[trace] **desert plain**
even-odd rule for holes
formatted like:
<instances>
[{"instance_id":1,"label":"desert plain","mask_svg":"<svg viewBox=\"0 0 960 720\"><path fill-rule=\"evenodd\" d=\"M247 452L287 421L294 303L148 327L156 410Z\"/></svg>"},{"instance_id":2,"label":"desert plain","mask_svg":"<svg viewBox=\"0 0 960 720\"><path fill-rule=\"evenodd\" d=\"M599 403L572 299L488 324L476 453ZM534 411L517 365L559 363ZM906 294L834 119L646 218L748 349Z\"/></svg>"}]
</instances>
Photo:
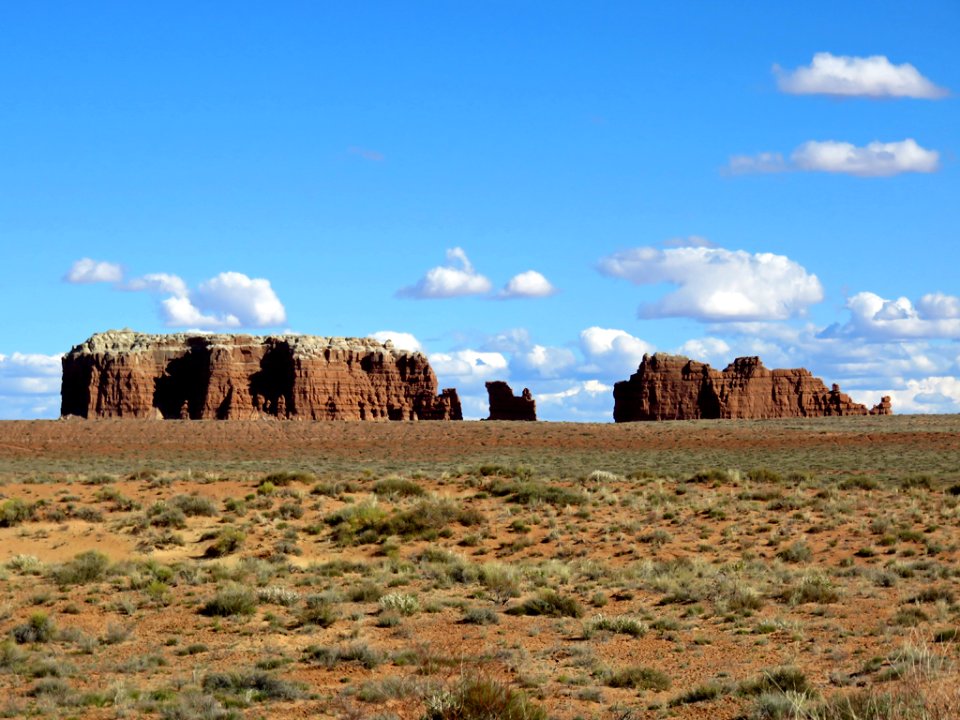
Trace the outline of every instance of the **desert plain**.
<instances>
[{"instance_id":1,"label":"desert plain","mask_svg":"<svg viewBox=\"0 0 960 720\"><path fill-rule=\"evenodd\" d=\"M608 424L472 422L368 422L59 420L0 423L0 711L2 717L115 718L565 718L803 718L807 719L960 718L960 415Z\"/></svg>"}]
</instances>

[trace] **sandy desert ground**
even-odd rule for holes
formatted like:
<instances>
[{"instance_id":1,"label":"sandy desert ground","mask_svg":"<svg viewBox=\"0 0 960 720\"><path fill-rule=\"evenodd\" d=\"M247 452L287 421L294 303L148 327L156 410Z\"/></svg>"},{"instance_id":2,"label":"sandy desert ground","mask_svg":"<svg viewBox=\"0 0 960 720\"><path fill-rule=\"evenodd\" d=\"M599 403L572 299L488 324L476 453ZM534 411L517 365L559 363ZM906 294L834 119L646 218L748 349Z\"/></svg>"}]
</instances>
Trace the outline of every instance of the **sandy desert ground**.
<instances>
[{"instance_id":1,"label":"sandy desert ground","mask_svg":"<svg viewBox=\"0 0 960 720\"><path fill-rule=\"evenodd\" d=\"M382 423L50 421L0 422L0 717L295 718L822 718L960 718L960 416L894 417L772 421L719 421L601 425L553 423Z\"/></svg>"}]
</instances>

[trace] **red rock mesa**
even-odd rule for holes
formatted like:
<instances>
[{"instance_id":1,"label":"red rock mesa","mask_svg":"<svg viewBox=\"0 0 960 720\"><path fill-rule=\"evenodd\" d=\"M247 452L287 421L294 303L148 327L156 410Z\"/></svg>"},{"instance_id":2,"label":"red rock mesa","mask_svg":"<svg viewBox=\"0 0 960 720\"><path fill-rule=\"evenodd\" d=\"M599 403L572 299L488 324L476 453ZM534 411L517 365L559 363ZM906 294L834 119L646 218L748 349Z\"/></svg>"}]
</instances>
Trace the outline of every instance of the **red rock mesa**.
<instances>
[{"instance_id":1,"label":"red rock mesa","mask_svg":"<svg viewBox=\"0 0 960 720\"><path fill-rule=\"evenodd\" d=\"M462 420L457 390L447 389L437 396L437 379L424 354L402 351L371 339L321 337L288 335L258 337L246 335L208 334L148 335L125 330L96 334L64 355L60 413L65 416L183 419L250 419L264 417L315 420Z\"/></svg>"},{"instance_id":2,"label":"red rock mesa","mask_svg":"<svg viewBox=\"0 0 960 720\"><path fill-rule=\"evenodd\" d=\"M834 384L831 389L805 369L766 369L758 357L737 358L721 372L705 364L680 356L658 353L645 356L636 373L628 380L616 383L614 389L614 421L619 422L650 420L666 420L728 418L775 418L843 415L892 414L890 398L885 397L871 410L853 401Z\"/></svg>"}]
</instances>

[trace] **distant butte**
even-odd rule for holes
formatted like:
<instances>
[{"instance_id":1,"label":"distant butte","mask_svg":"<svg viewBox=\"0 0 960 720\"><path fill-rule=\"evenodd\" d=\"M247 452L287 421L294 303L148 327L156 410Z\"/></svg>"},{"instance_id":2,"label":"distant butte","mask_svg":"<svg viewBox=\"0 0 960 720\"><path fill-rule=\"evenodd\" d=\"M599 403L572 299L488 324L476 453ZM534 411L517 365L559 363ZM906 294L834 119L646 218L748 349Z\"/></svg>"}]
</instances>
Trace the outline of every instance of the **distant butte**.
<instances>
[{"instance_id":1,"label":"distant butte","mask_svg":"<svg viewBox=\"0 0 960 720\"><path fill-rule=\"evenodd\" d=\"M815 417L849 415L891 415L892 411L890 398L885 396L878 405L869 410L863 405L855 402L834 384L831 389L805 369L767 369L757 357L738 357L721 372L707 365L681 356L658 353L654 355L645 355L636 373L628 380L615 383L614 391L614 421L619 422L658 420Z\"/></svg>"},{"instance_id":2,"label":"distant butte","mask_svg":"<svg viewBox=\"0 0 960 720\"><path fill-rule=\"evenodd\" d=\"M520 396L515 396L512 389L505 381L493 381L485 383L488 394L490 414L488 420L529 421L536 421L536 404L529 389L524 388Z\"/></svg>"},{"instance_id":3,"label":"distant butte","mask_svg":"<svg viewBox=\"0 0 960 720\"><path fill-rule=\"evenodd\" d=\"M399 350L368 338L339 338L293 335L261 336L217 334L186 334L152 335L125 330L96 334L64 355L60 415L91 418L222 419L252 419L264 417L311 420L462 420L460 402L456 390L448 389L437 395L437 379L424 354Z\"/></svg>"}]
</instances>

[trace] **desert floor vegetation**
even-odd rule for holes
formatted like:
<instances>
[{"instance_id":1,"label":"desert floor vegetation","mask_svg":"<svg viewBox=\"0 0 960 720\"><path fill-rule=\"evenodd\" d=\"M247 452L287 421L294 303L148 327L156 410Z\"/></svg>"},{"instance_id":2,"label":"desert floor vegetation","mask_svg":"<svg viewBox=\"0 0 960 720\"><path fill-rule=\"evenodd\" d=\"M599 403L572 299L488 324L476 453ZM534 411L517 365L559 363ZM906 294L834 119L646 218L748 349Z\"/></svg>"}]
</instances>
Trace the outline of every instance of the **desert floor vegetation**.
<instances>
[{"instance_id":1,"label":"desert floor vegetation","mask_svg":"<svg viewBox=\"0 0 960 720\"><path fill-rule=\"evenodd\" d=\"M664 423L623 426L509 423L58 422L0 423L0 717L171 718L540 718L586 719L675 718L842 720L876 719L937 720L960 716L960 419L889 417L785 421Z\"/></svg>"}]
</instances>

